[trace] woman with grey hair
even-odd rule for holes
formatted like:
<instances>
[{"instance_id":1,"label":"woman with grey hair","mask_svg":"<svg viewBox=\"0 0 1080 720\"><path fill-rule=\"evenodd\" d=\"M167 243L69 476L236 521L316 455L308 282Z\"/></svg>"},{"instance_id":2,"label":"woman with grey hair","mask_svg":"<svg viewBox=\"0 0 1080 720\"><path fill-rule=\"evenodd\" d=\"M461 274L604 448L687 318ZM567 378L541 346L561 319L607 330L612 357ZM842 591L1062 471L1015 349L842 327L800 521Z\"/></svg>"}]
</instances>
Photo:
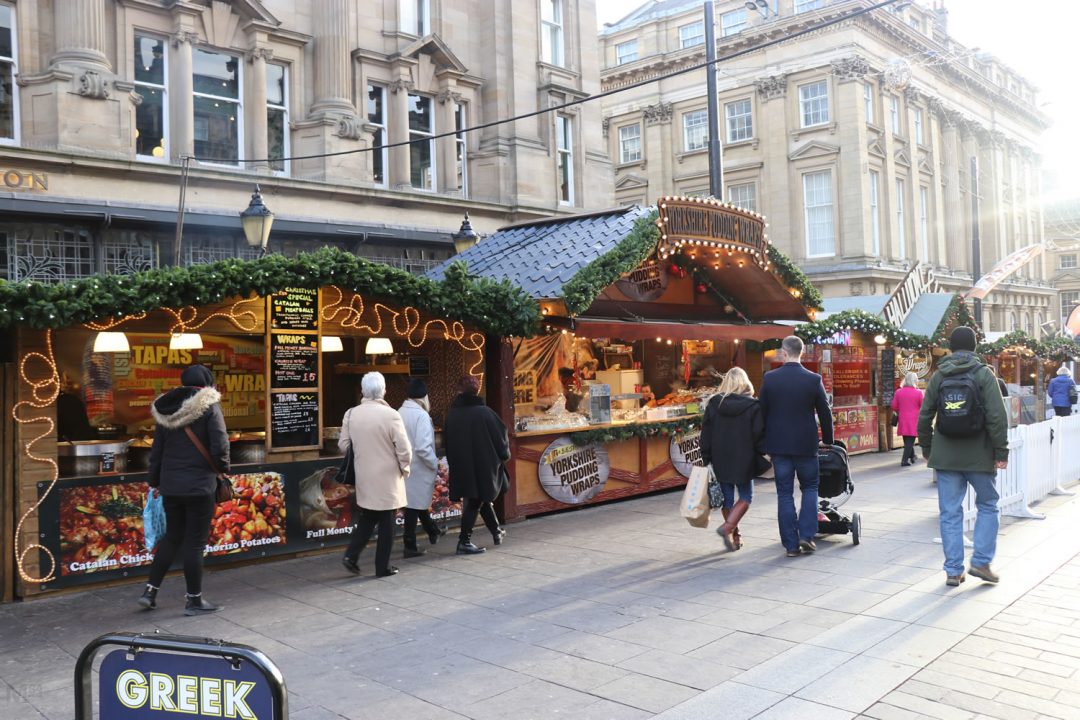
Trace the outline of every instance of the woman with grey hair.
<instances>
[{"instance_id":1,"label":"woman with grey hair","mask_svg":"<svg viewBox=\"0 0 1080 720\"><path fill-rule=\"evenodd\" d=\"M918 420L923 398L923 392L917 388L918 376L913 372L907 372L903 380L902 385L894 394L891 407L897 418L896 425L898 434L903 438L904 446L901 462L902 467L911 466L915 461L916 457L914 448L915 440L918 434Z\"/></svg>"},{"instance_id":2,"label":"woman with grey hair","mask_svg":"<svg viewBox=\"0 0 1080 720\"><path fill-rule=\"evenodd\" d=\"M386 385L384 376L376 371L363 375L361 386L363 398L360 404L347 411L342 422L339 445L342 452L353 451L356 486L356 504L359 515L342 562L346 569L359 575L358 557L377 526L378 532L375 560L376 577L395 575L399 569L390 565L396 510L406 505L405 479L409 476L412 450L401 415L384 400Z\"/></svg>"}]
</instances>

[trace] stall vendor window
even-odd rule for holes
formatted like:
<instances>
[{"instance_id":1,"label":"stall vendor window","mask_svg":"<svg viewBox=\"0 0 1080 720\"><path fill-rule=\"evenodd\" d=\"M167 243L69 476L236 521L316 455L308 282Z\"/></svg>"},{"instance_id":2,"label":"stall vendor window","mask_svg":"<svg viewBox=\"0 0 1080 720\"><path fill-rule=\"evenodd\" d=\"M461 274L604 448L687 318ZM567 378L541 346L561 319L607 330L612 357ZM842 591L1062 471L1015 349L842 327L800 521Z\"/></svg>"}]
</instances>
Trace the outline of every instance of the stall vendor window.
<instances>
[{"instance_id":1,"label":"stall vendor window","mask_svg":"<svg viewBox=\"0 0 1080 720\"><path fill-rule=\"evenodd\" d=\"M168 100L166 83L168 75L166 42L162 39L136 34L134 38L134 68L135 90L142 100L135 108L136 120L136 132L135 136L136 154L140 160L166 162L169 156L168 145Z\"/></svg>"},{"instance_id":2,"label":"stall vendor window","mask_svg":"<svg viewBox=\"0 0 1080 720\"><path fill-rule=\"evenodd\" d=\"M195 48L193 52L194 122L193 127L195 155L209 161L234 165L238 163L242 141L242 91L239 59L232 55Z\"/></svg>"}]
</instances>

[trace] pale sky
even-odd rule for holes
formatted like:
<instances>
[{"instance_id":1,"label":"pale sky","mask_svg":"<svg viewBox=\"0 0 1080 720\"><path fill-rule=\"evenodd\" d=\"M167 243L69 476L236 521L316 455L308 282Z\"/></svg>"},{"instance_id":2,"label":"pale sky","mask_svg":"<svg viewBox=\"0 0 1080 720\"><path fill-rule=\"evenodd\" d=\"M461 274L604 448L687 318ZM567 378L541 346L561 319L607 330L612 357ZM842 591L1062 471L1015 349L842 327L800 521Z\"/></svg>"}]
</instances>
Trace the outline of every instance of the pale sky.
<instances>
[{"instance_id":1,"label":"pale sky","mask_svg":"<svg viewBox=\"0 0 1080 720\"><path fill-rule=\"evenodd\" d=\"M1042 137L1043 168L1048 172L1044 187L1044 203L1059 199L1080 198L1080 141L1075 130L1080 126L1080 94L1077 89L1075 50L1077 29L1080 25L1080 2L1070 0L945 0L949 13L949 32L960 44L990 52L1039 87L1038 105L1054 124ZM643 4L640 0L596 0L598 24L616 21ZM921 0L919 4L930 5L930 0Z\"/></svg>"}]
</instances>

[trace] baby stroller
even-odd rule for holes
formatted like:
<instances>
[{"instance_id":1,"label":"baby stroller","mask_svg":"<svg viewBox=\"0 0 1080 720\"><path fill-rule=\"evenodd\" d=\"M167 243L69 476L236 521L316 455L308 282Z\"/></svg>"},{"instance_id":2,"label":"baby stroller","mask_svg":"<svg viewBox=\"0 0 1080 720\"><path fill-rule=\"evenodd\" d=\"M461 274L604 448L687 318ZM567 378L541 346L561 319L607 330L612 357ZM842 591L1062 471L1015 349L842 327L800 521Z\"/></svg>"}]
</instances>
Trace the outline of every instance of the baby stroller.
<instances>
[{"instance_id":1,"label":"baby stroller","mask_svg":"<svg viewBox=\"0 0 1080 720\"><path fill-rule=\"evenodd\" d=\"M854 487L849 470L847 449L843 442L837 441L831 446L819 447L818 458L820 474L819 497L818 534L851 534L854 546L860 544L861 530L861 516L857 513L853 513L850 519L838 511L839 507L846 503L853 493Z\"/></svg>"}]
</instances>

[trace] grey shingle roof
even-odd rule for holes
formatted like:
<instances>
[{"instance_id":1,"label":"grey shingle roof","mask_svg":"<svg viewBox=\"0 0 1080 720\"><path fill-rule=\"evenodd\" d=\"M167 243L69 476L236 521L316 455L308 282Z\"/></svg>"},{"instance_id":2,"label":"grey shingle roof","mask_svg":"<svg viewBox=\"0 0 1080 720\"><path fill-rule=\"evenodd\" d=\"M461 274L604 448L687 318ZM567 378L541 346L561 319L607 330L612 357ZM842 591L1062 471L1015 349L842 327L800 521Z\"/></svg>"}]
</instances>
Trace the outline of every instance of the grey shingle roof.
<instances>
[{"instance_id":1,"label":"grey shingle roof","mask_svg":"<svg viewBox=\"0 0 1080 720\"><path fill-rule=\"evenodd\" d=\"M903 329L916 334L927 336L932 336L939 326L955 296L951 293L925 293L919 297L914 306L902 325Z\"/></svg>"},{"instance_id":2,"label":"grey shingle roof","mask_svg":"<svg viewBox=\"0 0 1080 720\"><path fill-rule=\"evenodd\" d=\"M629 235L636 220L649 214L651 208L635 205L614 210L571 217L555 217L545 221L511 226L499 230L465 252L431 269L426 276L438 280L443 279L446 267L453 261L461 260L468 263L469 274L496 280L508 279L534 298L561 298L563 285L587 265L608 252Z\"/></svg>"}]
</instances>

